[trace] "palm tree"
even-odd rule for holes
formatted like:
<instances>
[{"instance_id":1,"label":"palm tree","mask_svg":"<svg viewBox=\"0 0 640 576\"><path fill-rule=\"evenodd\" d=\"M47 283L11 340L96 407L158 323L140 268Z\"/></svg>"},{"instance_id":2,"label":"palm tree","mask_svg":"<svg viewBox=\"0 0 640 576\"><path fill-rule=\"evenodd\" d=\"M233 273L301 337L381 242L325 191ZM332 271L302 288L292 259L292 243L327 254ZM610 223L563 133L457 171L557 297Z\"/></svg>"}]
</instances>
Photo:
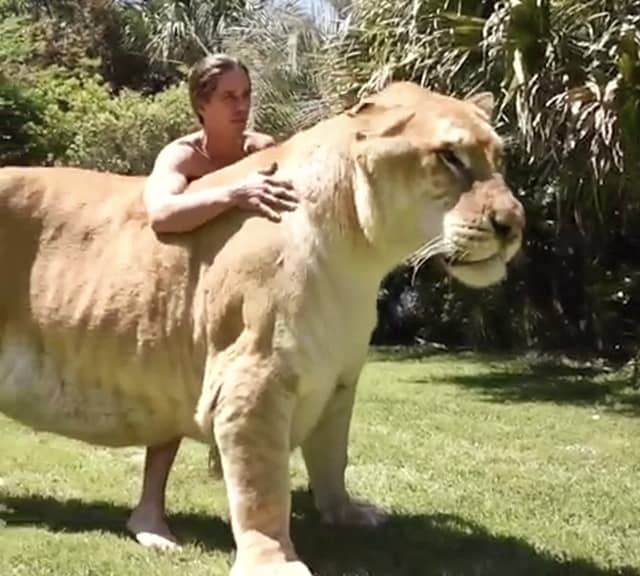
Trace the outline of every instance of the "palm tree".
<instances>
[{"instance_id":1,"label":"palm tree","mask_svg":"<svg viewBox=\"0 0 640 576\"><path fill-rule=\"evenodd\" d=\"M190 63L205 53L220 51L222 37L225 26L240 16L249 3L242 0L150 0L138 6L145 16L152 35L150 46L153 56L165 61L170 59Z\"/></svg>"},{"instance_id":2,"label":"palm tree","mask_svg":"<svg viewBox=\"0 0 640 576\"><path fill-rule=\"evenodd\" d=\"M189 65L206 53L224 51L234 54L246 62L252 71L255 101L255 123L259 128L280 136L288 135L314 122L327 113L328 108L319 86L318 69L322 60L319 56L327 38L337 30L338 14L331 3L314 3L314 9L295 1L265 1L151 0L142 8L153 35L150 45L154 57L164 60L177 60ZM342 9L346 3L338 3Z\"/></svg>"},{"instance_id":3,"label":"palm tree","mask_svg":"<svg viewBox=\"0 0 640 576\"><path fill-rule=\"evenodd\" d=\"M227 30L223 42L226 50L241 57L251 67L255 90L255 119L257 127L282 136L289 135L316 122L329 113L330 92L322 92L322 75L324 71L323 49L329 38L337 30L337 22L327 18L327 13L309 11L296 2L282 3L269 2L247 13L238 23Z\"/></svg>"}]
</instances>

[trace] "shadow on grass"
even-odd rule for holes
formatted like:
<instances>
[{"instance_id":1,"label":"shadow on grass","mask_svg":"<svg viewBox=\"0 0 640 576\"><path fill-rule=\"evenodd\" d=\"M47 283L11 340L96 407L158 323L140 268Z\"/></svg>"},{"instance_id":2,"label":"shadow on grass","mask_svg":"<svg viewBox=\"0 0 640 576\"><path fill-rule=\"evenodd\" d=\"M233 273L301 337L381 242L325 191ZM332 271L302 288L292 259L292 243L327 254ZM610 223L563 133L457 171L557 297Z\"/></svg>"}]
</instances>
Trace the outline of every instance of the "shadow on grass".
<instances>
[{"instance_id":1,"label":"shadow on grass","mask_svg":"<svg viewBox=\"0 0 640 576\"><path fill-rule=\"evenodd\" d=\"M37 495L21 496L8 496L0 495L0 521L4 521L7 527L18 526L32 526L55 532L82 533L97 531L110 533L120 536L128 536L125 526L131 510L130 508L100 501L89 502L80 500L62 500ZM181 542L198 544L204 547L231 551L234 547L233 539L228 523L218 517L194 513L177 513L171 515L169 519L171 527Z\"/></svg>"},{"instance_id":2,"label":"shadow on grass","mask_svg":"<svg viewBox=\"0 0 640 576\"><path fill-rule=\"evenodd\" d=\"M410 379L414 383L434 384L439 383L451 383L479 391L490 400L502 402L530 402L535 401L588 406L597 406L620 413L638 416L640 412L640 391L631 387L628 378L607 373L601 368L586 366L567 366L555 363L532 363L520 369L498 370L476 374L449 374L421 379Z\"/></svg>"},{"instance_id":3,"label":"shadow on grass","mask_svg":"<svg viewBox=\"0 0 640 576\"><path fill-rule=\"evenodd\" d=\"M581 576L640 576L640 571L631 567L602 568L585 559L558 558L537 550L524 540L493 534L486 528L455 515L392 515L386 526L376 530L329 528L321 524L308 492L300 490L293 494L292 534L301 557L310 565L317 576L514 576L570 575ZM57 532L76 532L101 531L124 535L123 527L129 512L126 508L102 502L87 503L75 500L62 501L36 496L0 497L0 518L9 526L34 526ZM169 520L180 539L208 549L232 551L233 541L228 525L220 519L200 514L173 514Z\"/></svg>"}]
</instances>

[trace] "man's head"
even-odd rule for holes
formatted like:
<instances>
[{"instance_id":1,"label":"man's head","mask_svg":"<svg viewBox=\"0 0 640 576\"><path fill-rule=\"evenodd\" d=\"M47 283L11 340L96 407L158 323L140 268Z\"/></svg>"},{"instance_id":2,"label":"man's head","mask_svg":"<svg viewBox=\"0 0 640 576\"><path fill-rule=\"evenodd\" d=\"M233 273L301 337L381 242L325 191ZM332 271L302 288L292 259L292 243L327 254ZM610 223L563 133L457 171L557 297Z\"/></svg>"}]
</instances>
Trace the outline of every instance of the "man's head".
<instances>
[{"instance_id":1,"label":"man's head","mask_svg":"<svg viewBox=\"0 0 640 576\"><path fill-rule=\"evenodd\" d=\"M189 90L192 107L204 129L227 132L241 132L245 130L249 114L251 101L251 84L249 72L246 66L237 59L224 54L215 54L204 57L192 68L189 79Z\"/></svg>"}]
</instances>

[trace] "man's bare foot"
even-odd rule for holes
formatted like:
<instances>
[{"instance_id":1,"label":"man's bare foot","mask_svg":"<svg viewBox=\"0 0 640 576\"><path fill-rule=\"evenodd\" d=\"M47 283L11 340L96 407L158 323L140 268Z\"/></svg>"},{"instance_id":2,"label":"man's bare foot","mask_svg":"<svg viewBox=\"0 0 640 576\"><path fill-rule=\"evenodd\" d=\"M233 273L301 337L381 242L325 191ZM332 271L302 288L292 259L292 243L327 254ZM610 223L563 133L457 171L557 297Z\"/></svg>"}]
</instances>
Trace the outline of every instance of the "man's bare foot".
<instances>
[{"instance_id":1,"label":"man's bare foot","mask_svg":"<svg viewBox=\"0 0 640 576\"><path fill-rule=\"evenodd\" d=\"M156 514L152 514L141 508L136 508L132 513L127 523L127 528L142 546L164 550L176 550L180 548L176 539L171 532L164 518Z\"/></svg>"},{"instance_id":2,"label":"man's bare foot","mask_svg":"<svg viewBox=\"0 0 640 576\"><path fill-rule=\"evenodd\" d=\"M138 504L134 509L127 523L127 527L139 543L146 547L151 547L164 550L171 550L179 547L166 522L165 515L165 495L167 480L181 440L177 438L162 445L147 447L146 454L142 493Z\"/></svg>"}]
</instances>

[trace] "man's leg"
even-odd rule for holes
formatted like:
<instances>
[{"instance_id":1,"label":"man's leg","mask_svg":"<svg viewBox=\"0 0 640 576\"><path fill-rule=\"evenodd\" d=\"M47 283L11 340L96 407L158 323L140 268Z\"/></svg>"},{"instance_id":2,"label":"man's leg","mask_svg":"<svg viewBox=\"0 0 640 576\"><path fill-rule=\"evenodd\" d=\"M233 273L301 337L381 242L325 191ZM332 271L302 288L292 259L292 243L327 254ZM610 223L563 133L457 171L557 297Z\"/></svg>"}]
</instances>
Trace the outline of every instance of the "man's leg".
<instances>
[{"instance_id":1,"label":"man's leg","mask_svg":"<svg viewBox=\"0 0 640 576\"><path fill-rule=\"evenodd\" d=\"M127 523L127 528L143 546L170 549L177 547L177 542L166 523L165 512L165 496L167 480L181 441L180 437L160 446L148 447L146 453L142 493L138 504L132 513Z\"/></svg>"}]
</instances>

